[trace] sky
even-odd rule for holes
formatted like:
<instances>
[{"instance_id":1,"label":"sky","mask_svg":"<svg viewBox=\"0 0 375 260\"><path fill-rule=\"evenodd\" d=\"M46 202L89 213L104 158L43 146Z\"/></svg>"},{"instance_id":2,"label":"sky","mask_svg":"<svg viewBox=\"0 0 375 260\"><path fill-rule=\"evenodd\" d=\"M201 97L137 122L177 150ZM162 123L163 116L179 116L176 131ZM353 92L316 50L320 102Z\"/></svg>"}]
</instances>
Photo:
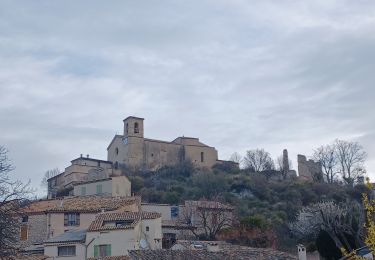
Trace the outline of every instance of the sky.
<instances>
[{"instance_id":1,"label":"sky","mask_svg":"<svg viewBox=\"0 0 375 260\"><path fill-rule=\"evenodd\" d=\"M82 154L95 158L106 159L106 149L114 135L123 133L123 119L131 115L145 118L145 137L170 141L179 135L198 137L204 143L217 148L220 159L228 159L233 152L244 154L248 149L264 148L276 159L286 147L296 169L296 154L311 155L315 147L332 142L336 138L360 142L368 154L366 169L371 178L375 178L375 47L375 2L371 0L315 0L311 1L273 0L206 0L122 1L76 0L53 1L47 0L25 1L1 0L0 5L0 144L6 147L14 166L13 177L25 180L31 179L32 185L38 189L45 171L57 167L61 170L70 165L70 161Z\"/></svg>"}]
</instances>

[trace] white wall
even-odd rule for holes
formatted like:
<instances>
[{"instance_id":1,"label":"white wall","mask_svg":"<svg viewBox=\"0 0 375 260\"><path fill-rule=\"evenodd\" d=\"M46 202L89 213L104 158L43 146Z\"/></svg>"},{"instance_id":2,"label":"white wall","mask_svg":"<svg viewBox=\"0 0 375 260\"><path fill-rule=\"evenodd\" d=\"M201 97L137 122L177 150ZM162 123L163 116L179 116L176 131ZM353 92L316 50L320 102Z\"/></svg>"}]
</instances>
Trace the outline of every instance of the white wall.
<instances>
[{"instance_id":1,"label":"white wall","mask_svg":"<svg viewBox=\"0 0 375 260\"><path fill-rule=\"evenodd\" d=\"M76 247L76 255L74 256L58 256L58 246L56 245L45 245L44 248L44 255L48 256L47 260L48 259L61 259L76 260L80 260L85 259L85 246L81 244L77 243L78 244L66 244L66 246L71 246L75 245ZM59 246L64 246L63 244L59 244Z\"/></svg>"},{"instance_id":2,"label":"white wall","mask_svg":"<svg viewBox=\"0 0 375 260\"><path fill-rule=\"evenodd\" d=\"M86 239L86 245L93 239L95 240L88 246L87 251L88 252L87 257L94 257L94 245L100 245L111 244L111 250L112 256L128 255L128 250L136 250L140 249L140 243L141 238L146 239L151 249L162 249L161 217L157 219L144 220L136 225L134 228L129 229L115 230L96 232L87 232ZM149 227L149 231L145 231L147 226ZM156 243L155 238L161 241Z\"/></svg>"},{"instance_id":3,"label":"white wall","mask_svg":"<svg viewBox=\"0 0 375 260\"><path fill-rule=\"evenodd\" d=\"M157 212L161 214L163 220L171 220L171 206L166 204L143 204L141 205L142 211L153 212Z\"/></svg>"},{"instance_id":4,"label":"white wall","mask_svg":"<svg viewBox=\"0 0 375 260\"><path fill-rule=\"evenodd\" d=\"M78 184L74 186L74 196L91 195L97 195L97 191L96 189L97 185L102 185L102 194L104 194L112 196L131 196L131 184L129 180L128 180L126 176L117 176L107 180L92 182L88 183ZM82 186L86 188L86 194L81 194L81 190Z\"/></svg>"}]
</instances>

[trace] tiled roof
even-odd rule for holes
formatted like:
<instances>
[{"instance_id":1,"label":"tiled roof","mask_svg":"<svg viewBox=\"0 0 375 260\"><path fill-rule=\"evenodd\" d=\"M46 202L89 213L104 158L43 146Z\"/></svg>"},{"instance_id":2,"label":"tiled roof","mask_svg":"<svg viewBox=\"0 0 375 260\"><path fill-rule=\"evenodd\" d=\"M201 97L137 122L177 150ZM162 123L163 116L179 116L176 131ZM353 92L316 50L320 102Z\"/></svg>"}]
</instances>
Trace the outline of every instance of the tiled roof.
<instances>
[{"instance_id":1,"label":"tiled roof","mask_svg":"<svg viewBox=\"0 0 375 260\"><path fill-rule=\"evenodd\" d=\"M99 214L96 218L91 224L88 230L89 231L114 230L117 229L125 229L132 228L142 219L152 219L161 218L161 214L156 212L118 212L116 213L105 213ZM130 225L122 226L103 226L103 223L106 222L116 221L120 221L122 220L133 220L133 221Z\"/></svg>"},{"instance_id":2,"label":"tiled roof","mask_svg":"<svg viewBox=\"0 0 375 260\"><path fill-rule=\"evenodd\" d=\"M140 204L140 197L111 197L89 196L84 196L80 197L66 197L61 199L47 200L42 200L33 202L29 205L27 207L23 208L23 212L27 214L38 214L48 212L98 212L102 210L108 211L112 210L121 209L127 210L127 206L137 204L138 207Z\"/></svg>"},{"instance_id":3,"label":"tiled roof","mask_svg":"<svg viewBox=\"0 0 375 260\"><path fill-rule=\"evenodd\" d=\"M11 259L18 260L43 260L48 259L48 256L41 254L35 254L31 255L22 255L16 256L13 258Z\"/></svg>"},{"instance_id":4,"label":"tiled roof","mask_svg":"<svg viewBox=\"0 0 375 260\"><path fill-rule=\"evenodd\" d=\"M185 202L185 206L190 206L207 209L217 209L234 210L234 209L232 206L226 205L222 203L215 201L208 201L204 200L196 201L188 200L186 201Z\"/></svg>"},{"instance_id":5,"label":"tiled roof","mask_svg":"<svg viewBox=\"0 0 375 260\"><path fill-rule=\"evenodd\" d=\"M55 243L74 242L80 242L85 241L86 235L86 230L70 230L72 231L67 231L55 237L53 237L45 241L45 243L49 244L51 243Z\"/></svg>"},{"instance_id":6,"label":"tiled roof","mask_svg":"<svg viewBox=\"0 0 375 260\"><path fill-rule=\"evenodd\" d=\"M162 228L182 229L192 229L192 226L177 220L162 220ZM195 228L194 226L193 228Z\"/></svg>"},{"instance_id":7,"label":"tiled roof","mask_svg":"<svg viewBox=\"0 0 375 260\"><path fill-rule=\"evenodd\" d=\"M94 257L88 258L88 260L100 260L98 259L103 260L128 260L132 259L128 256L109 256L105 257L96 257L98 258Z\"/></svg>"},{"instance_id":8,"label":"tiled roof","mask_svg":"<svg viewBox=\"0 0 375 260\"><path fill-rule=\"evenodd\" d=\"M298 258L289 254L271 249L253 248L248 248L246 249L242 249L230 250L215 252L211 252L204 250L175 250L177 251L161 249L163 250L133 250L129 251L129 255L131 259L153 260L157 259L170 260L183 260L187 259L192 260L204 260L208 259L213 260L231 260L235 259L248 260L295 260Z\"/></svg>"}]
</instances>

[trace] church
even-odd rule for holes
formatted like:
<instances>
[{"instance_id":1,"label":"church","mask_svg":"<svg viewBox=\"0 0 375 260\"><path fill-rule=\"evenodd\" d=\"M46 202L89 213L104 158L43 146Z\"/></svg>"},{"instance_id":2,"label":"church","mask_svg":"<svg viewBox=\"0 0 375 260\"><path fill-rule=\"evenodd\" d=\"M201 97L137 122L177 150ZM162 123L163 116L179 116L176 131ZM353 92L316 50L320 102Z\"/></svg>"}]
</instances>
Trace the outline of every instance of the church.
<instances>
[{"instance_id":1,"label":"church","mask_svg":"<svg viewBox=\"0 0 375 260\"><path fill-rule=\"evenodd\" d=\"M144 138L144 118L130 116L123 120L124 124L124 130L123 135L115 135L107 149L108 154L107 159L112 162L115 166L124 165L132 170L155 170L163 166L174 165L186 161L190 161L196 166L210 168L214 165L224 161L218 160L218 153L215 148L200 142L198 138L186 137L178 137L172 141L166 141Z\"/></svg>"}]
</instances>

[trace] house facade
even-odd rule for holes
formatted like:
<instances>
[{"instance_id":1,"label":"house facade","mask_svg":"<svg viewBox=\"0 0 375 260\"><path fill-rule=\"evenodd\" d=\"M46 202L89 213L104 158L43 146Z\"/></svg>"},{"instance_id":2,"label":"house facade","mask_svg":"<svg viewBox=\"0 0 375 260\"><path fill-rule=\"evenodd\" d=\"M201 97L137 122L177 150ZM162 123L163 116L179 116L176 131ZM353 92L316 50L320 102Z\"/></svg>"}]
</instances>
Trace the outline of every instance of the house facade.
<instances>
[{"instance_id":1,"label":"house facade","mask_svg":"<svg viewBox=\"0 0 375 260\"><path fill-rule=\"evenodd\" d=\"M121 175L120 171L113 166L112 162L86 157L81 156L71 161L71 165L65 168L64 172L47 180L48 184L48 198L52 198L71 195L73 194L73 186L80 183L90 181L101 179L105 179L113 176L117 176Z\"/></svg>"},{"instance_id":2,"label":"house facade","mask_svg":"<svg viewBox=\"0 0 375 260\"><path fill-rule=\"evenodd\" d=\"M46 259L60 259L77 260L86 259L86 248L85 244L86 236L86 230L80 230L76 231L68 231L62 234L55 237L49 239L44 242L44 253L48 258Z\"/></svg>"},{"instance_id":3,"label":"house facade","mask_svg":"<svg viewBox=\"0 0 375 260\"><path fill-rule=\"evenodd\" d=\"M107 159L116 165L124 165L132 170L155 170L163 166L170 165L174 165L184 161L190 161L199 167L205 167L210 168L214 165L223 162L218 160L218 153L215 148L200 142L198 138L186 137L179 137L171 141L166 141L144 138L144 119L138 117L130 116L123 120L124 124L124 131L123 135L116 135L112 140L107 149L108 154Z\"/></svg>"},{"instance_id":4,"label":"house facade","mask_svg":"<svg viewBox=\"0 0 375 260\"><path fill-rule=\"evenodd\" d=\"M83 196L92 195L103 196L107 196L118 197L116 196L126 197L131 196L131 184L126 176L113 176L115 177L104 178L106 179L93 180L79 183L74 185L73 192L74 196Z\"/></svg>"},{"instance_id":5,"label":"house facade","mask_svg":"<svg viewBox=\"0 0 375 260\"><path fill-rule=\"evenodd\" d=\"M22 214L19 220L21 224L19 232L19 239L18 244L23 248L37 244L41 244L46 240L60 235L70 231L87 229L98 213L119 211L138 212L140 209L140 197L111 197L89 196L83 197L69 197L60 199L35 201L26 207L22 209Z\"/></svg>"},{"instance_id":6,"label":"house facade","mask_svg":"<svg viewBox=\"0 0 375 260\"><path fill-rule=\"evenodd\" d=\"M161 215L161 214L154 212L122 212L120 213L107 213L99 214L89 227L86 235L87 257L93 257L97 258L109 256L121 256L128 255L129 250L146 249L150 249L154 250L162 248Z\"/></svg>"}]
</instances>

